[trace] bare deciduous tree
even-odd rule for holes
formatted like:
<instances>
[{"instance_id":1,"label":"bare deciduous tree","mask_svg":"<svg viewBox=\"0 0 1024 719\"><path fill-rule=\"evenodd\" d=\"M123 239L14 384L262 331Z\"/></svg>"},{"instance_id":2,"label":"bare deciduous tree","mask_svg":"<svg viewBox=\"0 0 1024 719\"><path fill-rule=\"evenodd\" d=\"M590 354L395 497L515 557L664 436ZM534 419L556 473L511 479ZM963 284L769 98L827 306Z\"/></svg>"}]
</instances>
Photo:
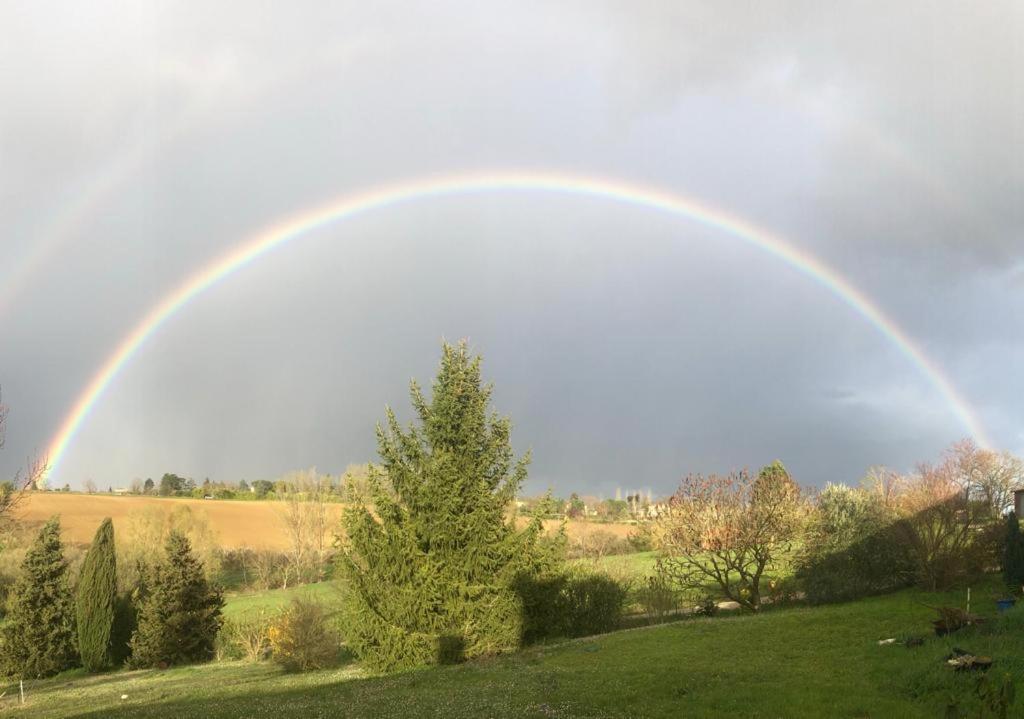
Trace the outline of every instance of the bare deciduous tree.
<instances>
[{"instance_id":1,"label":"bare deciduous tree","mask_svg":"<svg viewBox=\"0 0 1024 719\"><path fill-rule=\"evenodd\" d=\"M18 472L13 479L0 482L0 532L8 529L15 519L17 507L24 499L26 490L39 488L44 480L48 465L44 458L37 458L27 462L26 470ZM5 440L6 422L8 415L8 408L2 401L2 393L0 393L0 450L4 447Z\"/></svg>"},{"instance_id":2,"label":"bare deciduous tree","mask_svg":"<svg viewBox=\"0 0 1024 719\"><path fill-rule=\"evenodd\" d=\"M287 577L283 571L282 554L268 549L255 549L245 557L247 570L251 572L254 585L260 589L271 589L287 583Z\"/></svg>"},{"instance_id":3,"label":"bare deciduous tree","mask_svg":"<svg viewBox=\"0 0 1024 719\"><path fill-rule=\"evenodd\" d=\"M804 514L802 492L779 465L770 465L755 480L745 471L728 475L692 475L685 477L670 502L670 510L660 519L665 556L660 563L661 571L683 589L703 591L709 583L716 585L726 597L755 612L761 605L761 581L791 549L798 535Z\"/></svg>"},{"instance_id":4,"label":"bare deciduous tree","mask_svg":"<svg viewBox=\"0 0 1024 719\"><path fill-rule=\"evenodd\" d=\"M952 453L939 465L921 464L915 474L904 477L898 505L915 558L920 581L933 589L947 585L963 570L967 550L973 538L973 530L979 523L979 503L972 501L970 482L960 470L956 454Z\"/></svg>"},{"instance_id":5,"label":"bare deciduous tree","mask_svg":"<svg viewBox=\"0 0 1024 719\"><path fill-rule=\"evenodd\" d=\"M118 581L123 591L129 591L137 584L141 574L151 562L154 555L165 542L172 532L177 532L187 537L196 556L201 560L207 577L211 579L216 577L221 567L221 551L216 530L212 526L205 511L193 509L186 505L179 505L169 509L165 506L144 506L132 512L124 523L116 526L122 540L117 543Z\"/></svg>"},{"instance_id":6,"label":"bare deciduous tree","mask_svg":"<svg viewBox=\"0 0 1024 719\"><path fill-rule=\"evenodd\" d=\"M887 509L895 509L903 481L900 474L888 468L879 466L869 468L862 482L863 488L878 499L881 505Z\"/></svg>"},{"instance_id":7,"label":"bare deciduous tree","mask_svg":"<svg viewBox=\"0 0 1024 719\"><path fill-rule=\"evenodd\" d=\"M315 468L290 473L284 480L287 490L284 495L281 516L290 540L285 582L286 586L290 574L298 583L322 580L328 551L328 516L326 504L330 493L330 486L327 478L318 474Z\"/></svg>"},{"instance_id":8,"label":"bare deciduous tree","mask_svg":"<svg viewBox=\"0 0 1024 719\"><path fill-rule=\"evenodd\" d=\"M1000 517L1012 507L1014 491L1024 487L1024 461L1008 452L1001 452L979 448L972 440L965 440L953 446L950 455L963 480L967 485L973 499L982 500L987 504L992 518Z\"/></svg>"}]
</instances>

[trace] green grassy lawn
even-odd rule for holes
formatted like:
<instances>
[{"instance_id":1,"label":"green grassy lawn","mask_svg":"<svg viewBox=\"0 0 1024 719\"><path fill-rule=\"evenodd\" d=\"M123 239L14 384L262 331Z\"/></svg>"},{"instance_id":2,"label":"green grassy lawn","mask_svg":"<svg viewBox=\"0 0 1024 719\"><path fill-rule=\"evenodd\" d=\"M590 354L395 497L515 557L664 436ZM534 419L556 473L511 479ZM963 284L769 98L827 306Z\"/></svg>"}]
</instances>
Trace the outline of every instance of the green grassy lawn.
<instances>
[{"instance_id":1,"label":"green grassy lawn","mask_svg":"<svg viewBox=\"0 0 1024 719\"><path fill-rule=\"evenodd\" d=\"M278 589L254 592L227 594L225 598L224 616L228 618L237 618L246 614L263 610L272 612L284 608L294 597L305 597L321 602L329 607L339 602L338 588L336 582L322 582L314 584L300 585L286 589Z\"/></svg>"},{"instance_id":2,"label":"green grassy lawn","mask_svg":"<svg viewBox=\"0 0 1024 719\"><path fill-rule=\"evenodd\" d=\"M929 636L923 646L877 645L878 639L929 634L932 611L921 604L963 604L963 591L938 595L911 591L829 607L776 609L759 614L696 619L535 647L504 657L389 676L365 676L355 664L328 671L290 675L267 663L226 662L168 670L152 670L87 676L78 671L27 685L28 705L12 712L17 687L5 685L0 711L26 717L276 717L570 717L898 717L905 719L942 717L951 694L972 706L976 677L956 674L941 661L954 646L995 658L993 677L1009 672L1024 690L1024 606L946 639ZM989 615L995 610L988 587L975 587L973 611ZM1010 716L1024 716L1024 698L1013 709Z\"/></svg>"},{"instance_id":3,"label":"green grassy lawn","mask_svg":"<svg viewBox=\"0 0 1024 719\"><path fill-rule=\"evenodd\" d=\"M657 560L660 552L652 551L627 554L606 556L596 560L590 559L581 559L575 561L582 566L591 567L607 572L615 577L624 576L637 578L648 576L654 573Z\"/></svg>"}]
</instances>

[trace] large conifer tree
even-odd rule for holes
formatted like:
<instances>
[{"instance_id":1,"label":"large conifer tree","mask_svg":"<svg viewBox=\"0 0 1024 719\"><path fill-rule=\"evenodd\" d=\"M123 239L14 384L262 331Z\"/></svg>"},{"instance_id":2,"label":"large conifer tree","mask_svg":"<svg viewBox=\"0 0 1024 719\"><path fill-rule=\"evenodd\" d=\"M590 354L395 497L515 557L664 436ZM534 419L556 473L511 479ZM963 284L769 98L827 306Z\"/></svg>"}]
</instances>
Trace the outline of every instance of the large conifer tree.
<instances>
[{"instance_id":1,"label":"large conifer tree","mask_svg":"<svg viewBox=\"0 0 1024 719\"><path fill-rule=\"evenodd\" d=\"M111 663L111 636L117 600L117 586L114 532L111 518L105 518L99 527L81 568L77 590L77 624L78 644L83 666L90 672L100 671Z\"/></svg>"},{"instance_id":2,"label":"large conifer tree","mask_svg":"<svg viewBox=\"0 0 1024 719\"><path fill-rule=\"evenodd\" d=\"M75 666L77 659L75 639L75 622L73 598L68 585L67 564L64 557L58 517L53 517L44 526L25 556L19 577L12 591L12 603L0 636L0 661L4 673L27 678L46 677Z\"/></svg>"},{"instance_id":3,"label":"large conifer tree","mask_svg":"<svg viewBox=\"0 0 1024 719\"><path fill-rule=\"evenodd\" d=\"M521 572L534 570L542 561L539 521L518 532L510 511L527 471L528 456L515 462L510 444L510 421L493 414L489 408L492 387L481 385L480 357L470 357L465 342L455 346L445 343L440 367L429 402L414 381L410 391L418 422L403 431L391 409L387 410L386 427L377 426L380 466L372 468L368 481L370 497L353 497L343 521L346 537L339 561L344 580L346 639L367 665L379 671L461 659L518 647L522 630L522 607L510 585Z\"/></svg>"},{"instance_id":4,"label":"large conifer tree","mask_svg":"<svg viewBox=\"0 0 1024 719\"><path fill-rule=\"evenodd\" d=\"M1015 512L1011 511L1007 518L1005 545L1003 561L1003 574L1007 585L1015 591L1020 590L1024 584L1024 536L1020 529L1018 517Z\"/></svg>"},{"instance_id":5,"label":"large conifer tree","mask_svg":"<svg viewBox=\"0 0 1024 719\"><path fill-rule=\"evenodd\" d=\"M131 640L131 665L137 667L166 666L210 660L213 656L215 639L222 623L223 600L221 591L207 582L201 562L194 555L186 537L174 530L167 539L164 559L151 568L146 579L145 595L140 608L137 628Z\"/></svg>"}]
</instances>

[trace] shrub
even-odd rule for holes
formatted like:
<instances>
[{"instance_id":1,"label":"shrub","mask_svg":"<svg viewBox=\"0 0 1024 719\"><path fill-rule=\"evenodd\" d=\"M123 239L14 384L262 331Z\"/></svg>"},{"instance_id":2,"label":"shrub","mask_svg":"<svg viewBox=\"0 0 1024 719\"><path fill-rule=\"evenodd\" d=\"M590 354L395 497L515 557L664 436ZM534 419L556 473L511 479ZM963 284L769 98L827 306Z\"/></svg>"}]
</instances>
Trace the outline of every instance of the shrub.
<instances>
[{"instance_id":1,"label":"shrub","mask_svg":"<svg viewBox=\"0 0 1024 719\"><path fill-rule=\"evenodd\" d=\"M83 666L87 671L98 672L111 663L110 647L117 595L116 565L113 526L110 518L106 518L99 527L82 566L77 589L77 633L79 650Z\"/></svg>"},{"instance_id":2,"label":"shrub","mask_svg":"<svg viewBox=\"0 0 1024 719\"><path fill-rule=\"evenodd\" d=\"M611 631L617 628L620 622L627 593L624 587L606 575L597 573L572 576L566 587L568 599L568 636L584 636Z\"/></svg>"},{"instance_id":3,"label":"shrub","mask_svg":"<svg viewBox=\"0 0 1024 719\"><path fill-rule=\"evenodd\" d=\"M632 552L645 552L652 551L655 547L654 533L651 523L641 523L628 535L627 540L629 547Z\"/></svg>"},{"instance_id":4,"label":"shrub","mask_svg":"<svg viewBox=\"0 0 1024 719\"><path fill-rule=\"evenodd\" d=\"M528 643L557 636L578 637L611 631L619 626L627 593L623 585L604 574L576 569L539 577L523 576L517 581L515 588L523 604L523 642Z\"/></svg>"},{"instance_id":5,"label":"shrub","mask_svg":"<svg viewBox=\"0 0 1024 719\"><path fill-rule=\"evenodd\" d=\"M269 628L268 636L272 659L289 671L303 671L326 668L336 662L339 653L340 641L328 622L322 604L297 597Z\"/></svg>"},{"instance_id":6,"label":"shrub","mask_svg":"<svg viewBox=\"0 0 1024 719\"><path fill-rule=\"evenodd\" d=\"M229 619L224 622L219 635L220 645L227 656L234 658L242 658L252 661L257 661L267 658L271 650L270 633L275 620L264 609L233 619Z\"/></svg>"},{"instance_id":7,"label":"shrub","mask_svg":"<svg viewBox=\"0 0 1024 719\"><path fill-rule=\"evenodd\" d=\"M597 528L588 528L575 534L570 540L568 550L568 557L575 559L599 559L605 556L627 554L634 551L629 540L618 536L608 530Z\"/></svg>"},{"instance_id":8,"label":"shrub","mask_svg":"<svg viewBox=\"0 0 1024 719\"><path fill-rule=\"evenodd\" d=\"M969 475L965 475L963 464L955 454L949 454L937 465L921 464L916 473L903 478L903 485L898 501L907 542L914 558L918 581L922 586L932 590L944 587L982 572L987 562L984 551L975 546L978 526L982 526L990 510L989 504L972 494L972 483Z\"/></svg>"},{"instance_id":9,"label":"shrub","mask_svg":"<svg viewBox=\"0 0 1024 719\"><path fill-rule=\"evenodd\" d=\"M841 485L829 485L821 493L806 530L803 549L796 561L796 578L811 603L842 601L893 590L911 584L915 573L914 560L906 538L907 529L875 494Z\"/></svg>"},{"instance_id":10,"label":"shrub","mask_svg":"<svg viewBox=\"0 0 1024 719\"><path fill-rule=\"evenodd\" d=\"M670 580L660 572L654 575L646 577L640 584L635 594L637 600L643 612L656 619L662 619L679 609L679 594L671 585Z\"/></svg>"},{"instance_id":11,"label":"shrub","mask_svg":"<svg viewBox=\"0 0 1024 719\"><path fill-rule=\"evenodd\" d=\"M222 623L221 610L224 603L220 590L209 585L204 574L202 565L192 553L189 541L175 530L167 540L164 559L147 574L137 627L131 641L131 664L136 667L166 666L208 660L213 656L215 639Z\"/></svg>"},{"instance_id":12,"label":"shrub","mask_svg":"<svg viewBox=\"0 0 1024 719\"><path fill-rule=\"evenodd\" d=\"M78 658L75 643L75 621L74 600L68 585L68 574L61 541L59 519L55 517L47 522L26 554L21 569L21 574L14 586L10 608L0 636L0 669L3 673L35 678L49 676L74 666Z\"/></svg>"}]
</instances>

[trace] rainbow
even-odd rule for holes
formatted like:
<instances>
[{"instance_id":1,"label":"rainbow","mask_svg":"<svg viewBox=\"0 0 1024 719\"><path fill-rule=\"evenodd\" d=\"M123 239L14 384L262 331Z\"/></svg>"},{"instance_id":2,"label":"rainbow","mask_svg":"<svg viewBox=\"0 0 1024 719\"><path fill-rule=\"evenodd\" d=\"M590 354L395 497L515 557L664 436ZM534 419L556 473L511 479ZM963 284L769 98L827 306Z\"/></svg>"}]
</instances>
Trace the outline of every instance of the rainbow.
<instances>
[{"instance_id":1,"label":"rainbow","mask_svg":"<svg viewBox=\"0 0 1024 719\"><path fill-rule=\"evenodd\" d=\"M492 172L430 177L385 186L341 198L297 214L266 229L198 270L155 305L117 346L78 397L49 444L48 455L51 473L56 473L72 441L98 401L139 349L166 321L215 284L276 249L315 230L361 213L392 207L401 203L452 195L515 191L546 192L603 199L676 215L729 234L777 258L828 290L872 325L920 370L942 397L969 435L981 446L991 445L970 407L939 366L928 358L906 333L873 302L830 266L769 232L738 217L669 191L607 179L543 171Z\"/></svg>"}]
</instances>

